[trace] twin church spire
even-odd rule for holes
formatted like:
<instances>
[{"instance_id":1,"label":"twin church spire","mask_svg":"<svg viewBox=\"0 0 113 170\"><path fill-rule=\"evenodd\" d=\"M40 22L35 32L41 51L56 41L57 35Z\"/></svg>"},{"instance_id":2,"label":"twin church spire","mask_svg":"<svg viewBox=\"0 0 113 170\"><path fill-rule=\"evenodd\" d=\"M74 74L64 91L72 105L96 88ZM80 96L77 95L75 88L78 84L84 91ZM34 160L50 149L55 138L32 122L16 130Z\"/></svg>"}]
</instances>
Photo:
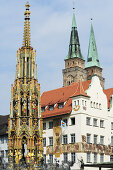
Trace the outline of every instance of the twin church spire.
<instances>
[{"instance_id":1,"label":"twin church spire","mask_svg":"<svg viewBox=\"0 0 113 170\"><path fill-rule=\"evenodd\" d=\"M96 46L96 42L93 27L92 23L91 22L91 27L89 44L87 60L86 65L85 64L85 60L83 56L82 56L79 39L77 27L75 16L75 12L73 12L72 27L70 39L68 55L67 56L65 59L65 69L63 69L63 86L65 86L69 85L73 82L85 81L91 79L93 75L95 75L96 74L100 79L102 87L104 87L104 79L102 76L102 68L99 61L97 48Z\"/></svg>"},{"instance_id":2,"label":"twin church spire","mask_svg":"<svg viewBox=\"0 0 113 170\"><path fill-rule=\"evenodd\" d=\"M81 51L80 46L78 33L77 28L75 16L75 13L73 13L72 27L70 39L69 50L68 54L66 58L66 59L75 58L75 57L79 58L84 59L81 53Z\"/></svg>"},{"instance_id":3,"label":"twin church spire","mask_svg":"<svg viewBox=\"0 0 113 170\"><path fill-rule=\"evenodd\" d=\"M89 45L88 54L86 68L94 66L101 68L101 67L98 57L98 53L96 43L94 32L92 23L91 22L91 27L90 36Z\"/></svg>"},{"instance_id":4,"label":"twin church spire","mask_svg":"<svg viewBox=\"0 0 113 170\"><path fill-rule=\"evenodd\" d=\"M69 51L67 56L66 59L76 58L76 57L84 60L83 56L82 55L80 45L79 38L78 34L76 21L75 17L75 13L73 13L72 26L71 34L70 38ZM92 22L91 25L90 38L89 42L88 55L87 59L86 68L89 67L96 66L101 68L101 67L98 57L98 52L97 50L95 37Z\"/></svg>"}]
</instances>

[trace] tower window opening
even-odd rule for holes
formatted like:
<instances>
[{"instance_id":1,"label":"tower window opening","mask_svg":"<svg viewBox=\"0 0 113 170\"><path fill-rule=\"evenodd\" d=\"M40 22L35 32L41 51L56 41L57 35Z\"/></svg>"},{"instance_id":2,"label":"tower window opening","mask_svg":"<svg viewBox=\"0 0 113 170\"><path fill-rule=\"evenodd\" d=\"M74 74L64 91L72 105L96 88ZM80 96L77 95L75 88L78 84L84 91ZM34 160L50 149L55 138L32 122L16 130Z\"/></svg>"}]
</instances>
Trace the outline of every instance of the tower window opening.
<instances>
[{"instance_id":1,"label":"tower window opening","mask_svg":"<svg viewBox=\"0 0 113 170\"><path fill-rule=\"evenodd\" d=\"M23 57L23 78L25 74L25 57Z\"/></svg>"},{"instance_id":2,"label":"tower window opening","mask_svg":"<svg viewBox=\"0 0 113 170\"><path fill-rule=\"evenodd\" d=\"M29 77L29 58L27 58L27 77Z\"/></svg>"}]
</instances>

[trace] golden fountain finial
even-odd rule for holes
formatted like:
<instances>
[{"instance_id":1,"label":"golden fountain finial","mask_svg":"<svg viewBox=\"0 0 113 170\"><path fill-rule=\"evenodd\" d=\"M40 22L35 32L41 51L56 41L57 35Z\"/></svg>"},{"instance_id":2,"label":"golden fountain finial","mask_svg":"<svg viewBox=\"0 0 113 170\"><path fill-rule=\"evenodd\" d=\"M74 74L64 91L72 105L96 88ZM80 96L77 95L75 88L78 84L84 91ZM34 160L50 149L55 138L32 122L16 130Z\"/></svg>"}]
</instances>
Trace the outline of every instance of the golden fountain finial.
<instances>
[{"instance_id":1,"label":"golden fountain finial","mask_svg":"<svg viewBox=\"0 0 113 170\"><path fill-rule=\"evenodd\" d=\"M30 46L30 15L31 11L30 13L29 8L30 6L28 1L25 6L26 6L26 10L24 14L25 15L25 19L24 30L23 45L23 46L28 47Z\"/></svg>"}]
</instances>

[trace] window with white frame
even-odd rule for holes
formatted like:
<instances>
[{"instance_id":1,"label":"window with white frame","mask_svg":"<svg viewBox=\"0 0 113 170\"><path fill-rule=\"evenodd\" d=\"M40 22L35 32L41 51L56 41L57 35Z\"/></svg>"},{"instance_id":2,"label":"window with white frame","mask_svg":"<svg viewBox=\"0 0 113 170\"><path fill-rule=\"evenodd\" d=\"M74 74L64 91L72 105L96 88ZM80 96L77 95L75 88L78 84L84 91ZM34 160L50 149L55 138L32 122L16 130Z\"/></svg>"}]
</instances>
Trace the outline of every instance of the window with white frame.
<instances>
[{"instance_id":1,"label":"window with white frame","mask_svg":"<svg viewBox=\"0 0 113 170\"><path fill-rule=\"evenodd\" d=\"M68 159L68 154L66 153L64 153L64 163L67 163Z\"/></svg>"},{"instance_id":2,"label":"window with white frame","mask_svg":"<svg viewBox=\"0 0 113 170\"><path fill-rule=\"evenodd\" d=\"M4 158L4 150L1 150L1 158Z\"/></svg>"},{"instance_id":3,"label":"window with white frame","mask_svg":"<svg viewBox=\"0 0 113 170\"><path fill-rule=\"evenodd\" d=\"M3 135L0 139L1 140L1 144L4 144L4 137Z\"/></svg>"},{"instance_id":4,"label":"window with white frame","mask_svg":"<svg viewBox=\"0 0 113 170\"><path fill-rule=\"evenodd\" d=\"M98 110L98 103L96 103L96 107Z\"/></svg>"},{"instance_id":5,"label":"window with white frame","mask_svg":"<svg viewBox=\"0 0 113 170\"><path fill-rule=\"evenodd\" d=\"M111 145L113 148L113 136L111 136Z\"/></svg>"},{"instance_id":6,"label":"window with white frame","mask_svg":"<svg viewBox=\"0 0 113 170\"><path fill-rule=\"evenodd\" d=\"M99 104L99 108L101 111L102 107L101 109L101 104Z\"/></svg>"},{"instance_id":7,"label":"window with white frame","mask_svg":"<svg viewBox=\"0 0 113 170\"><path fill-rule=\"evenodd\" d=\"M75 143L75 134L71 134L71 143Z\"/></svg>"},{"instance_id":8,"label":"window with white frame","mask_svg":"<svg viewBox=\"0 0 113 170\"><path fill-rule=\"evenodd\" d=\"M41 107L41 112L45 112L45 107Z\"/></svg>"},{"instance_id":9,"label":"window with white frame","mask_svg":"<svg viewBox=\"0 0 113 170\"><path fill-rule=\"evenodd\" d=\"M86 117L86 125L90 125L90 122L91 118L90 117Z\"/></svg>"},{"instance_id":10,"label":"window with white frame","mask_svg":"<svg viewBox=\"0 0 113 170\"><path fill-rule=\"evenodd\" d=\"M50 112L51 111L54 109L54 105L50 105L49 108Z\"/></svg>"},{"instance_id":11,"label":"window with white frame","mask_svg":"<svg viewBox=\"0 0 113 170\"><path fill-rule=\"evenodd\" d=\"M53 163L53 154L50 154L49 157L50 163Z\"/></svg>"},{"instance_id":12,"label":"window with white frame","mask_svg":"<svg viewBox=\"0 0 113 170\"><path fill-rule=\"evenodd\" d=\"M64 107L64 103L58 103L58 108L60 109Z\"/></svg>"},{"instance_id":13,"label":"window with white frame","mask_svg":"<svg viewBox=\"0 0 113 170\"><path fill-rule=\"evenodd\" d=\"M53 129L53 122L49 122L49 129Z\"/></svg>"},{"instance_id":14,"label":"window with white frame","mask_svg":"<svg viewBox=\"0 0 113 170\"><path fill-rule=\"evenodd\" d=\"M97 144L97 135L94 135L94 144Z\"/></svg>"},{"instance_id":15,"label":"window with white frame","mask_svg":"<svg viewBox=\"0 0 113 170\"><path fill-rule=\"evenodd\" d=\"M75 125L75 117L74 117L72 118L71 119L71 125Z\"/></svg>"},{"instance_id":16,"label":"window with white frame","mask_svg":"<svg viewBox=\"0 0 113 170\"><path fill-rule=\"evenodd\" d=\"M91 153L89 152L87 152L87 163L90 163L91 161Z\"/></svg>"},{"instance_id":17,"label":"window with white frame","mask_svg":"<svg viewBox=\"0 0 113 170\"><path fill-rule=\"evenodd\" d=\"M63 135L63 144L67 144L68 142L68 140L67 135Z\"/></svg>"},{"instance_id":18,"label":"window with white frame","mask_svg":"<svg viewBox=\"0 0 113 170\"><path fill-rule=\"evenodd\" d=\"M94 101L93 106L95 109L95 103Z\"/></svg>"},{"instance_id":19,"label":"window with white frame","mask_svg":"<svg viewBox=\"0 0 113 170\"><path fill-rule=\"evenodd\" d=\"M93 126L97 127L97 119L94 118L93 121Z\"/></svg>"},{"instance_id":20,"label":"window with white frame","mask_svg":"<svg viewBox=\"0 0 113 170\"><path fill-rule=\"evenodd\" d=\"M8 142L8 137L6 135L5 140L7 144Z\"/></svg>"},{"instance_id":21,"label":"window with white frame","mask_svg":"<svg viewBox=\"0 0 113 170\"><path fill-rule=\"evenodd\" d=\"M104 161L104 154L102 152L100 155L100 163L103 163Z\"/></svg>"},{"instance_id":22,"label":"window with white frame","mask_svg":"<svg viewBox=\"0 0 113 170\"><path fill-rule=\"evenodd\" d=\"M5 155L7 159L8 157L8 150L5 150Z\"/></svg>"},{"instance_id":23,"label":"window with white frame","mask_svg":"<svg viewBox=\"0 0 113 170\"><path fill-rule=\"evenodd\" d=\"M102 144L103 146L104 142L104 136L100 136L100 144Z\"/></svg>"},{"instance_id":24,"label":"window with white frame","mask_svg":"<svg viewBox=\"0 0 113 170\"><path fill-rule=\"evenodd\" d=\"M113 155L111 155L110 158L110 162L113 162Z\"/></svg>"},{"instance_id":25,"label":"window with white frame","mask_svg":"<svg viewBox=\"0 0 113 170\"><path fill-rule=\"evenodd\" d=\"M90 104L90 105L92 109L93 105L92 100Z\"/></svg>"},{"instance_id":26,"label":"window with white frame","mask_svg":"<svg viewBox=\"0 0 113 170\"><path fill-rule=\"evenodd\" d=\"M49 145L52 146L53 144L53 137L49 137Z\"/></svg>"},{"instance_id":27,"label":"window with white frame","mask_svg":"<svg viewBox=\"0 0 113 170\"><path fill-rule=\"evenodd\" d=\"M46 130L46 123L43 123L43 130Z\"/></svg>"},{"instance_id":28,"label":"window with white frame","mask_svg":"<svg viewBox=\"0 0 113 170\"><path fill-rule=\"evenodd\" d=\"M78 102L74 101L76 107L77 104L77 103Z\"/></svg>"},{"instance_id":29,"label":"window with white frame","mask_svg":"<svg viewBox=\"0 0 113 170\"><path fill-rule=\"evenodd\" d=\"M97 153L94 153L94 163L97 163Z\"/></svg>"},{"instance_id":30,"label":"window with white frame","mask_svg":"<svg viewBox=\"0 0 113 170\"><path fill-rule=\"evenodd\" d=\"M46 154L43 155L44 160L44 164L46 164Z\"/></svg>"},{"instance_id":31,"label":"window with white frame","mask_svg":"<svg viewBox=\"0 0 113 170\"><path fill-rule=\"evenodd\" d=\"M100 120L100 128L103 128L104 126L104 120Z\"/></svg>"},{"instance_id":32,"label":"window with white frame","mask_svg":"<svg viewBox=\"0 0 113 170\"><path fill-rule=\"evenodd\" d=\"M43 138L43 147L46 147L46 138Z\"/></svg>"},{"instance_id":33,"label":"window with white frame","mask_svg":"<svg viewBox=\"0 0 113 170\"><path fill-rule=\"evenodd\" d=\"M111 122L111 130L113 130L113 122Z\"/></svg>"},{"instance_id":34,"label":"window with white frame","mask_svg":"<svg viewBox=\"0 0 113 170\"><path fill-rule=\"evenodd\" d=\"M79 105L79 100L77 100L77 105Z\"/></svg>"},{"instance_id":35,"label":"window with white frame","mask_svg":"<svg viewBox=\"0 0 113 170\"><path fill-rule=\"evenodd\" d=\"M82 100L82 104L84 107L84 100Z\"/></svg>"},{"instance_id":36,"label":"window with white frame","mask_svg":"<svg viewBox=\"0 0 113 170\"><path fill-rule=\"evenodd\" d=\"M71 155L71 160L74 164L76 161L75 152L72 152Z\"/></svg>"},{"instance_id":37,"label":"window with white frame","mask_svg":"<svg viewBox=\"0 0 113 170\"><path fill-rule=\"evenodd\" d=\"M87 134L86 137L86 139L87 143L91 143L91 134Z\"/></svg>"}]
</instances>

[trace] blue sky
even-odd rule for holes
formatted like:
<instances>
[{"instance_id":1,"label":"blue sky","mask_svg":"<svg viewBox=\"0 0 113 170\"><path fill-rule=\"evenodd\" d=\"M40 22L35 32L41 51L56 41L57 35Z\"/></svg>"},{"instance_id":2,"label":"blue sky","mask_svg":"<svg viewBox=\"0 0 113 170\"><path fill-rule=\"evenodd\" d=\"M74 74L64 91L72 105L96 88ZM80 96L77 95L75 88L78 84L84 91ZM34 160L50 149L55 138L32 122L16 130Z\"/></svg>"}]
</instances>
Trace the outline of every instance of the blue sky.
<instances>
[{"instance_id":1,"label":"blue sky","mask_svg":"<svg viewBox=\"0 0 113 170\"><path fill-rule=\"evenodd\" d=\"M31 10L31 44L37 51L38 77L38 79L41 85L41 92L57 88L62 86L62 70L64 67L64 59L68 53L68 49L71 29L72 18L73 10L72 11L73 4L73 0L30 0ZM100 61L103 68L103 76L106 79L105 88L113 87L113 28L112 15L113 17L113 1L111 0L108 1L104 0L75 0L76 16L76 20L78 29L81 48L82 53L85 59L87 58L91 20L90 22L90 18L93 18L93 24L97 45L98 52ZM14 81L15 77L16 61L16 52L22 45L24 25L24 19L25 3L28 1L22 0L0 0L0 81L1 79L0 88L0 114L9 114L9 110L10 106L11 85Z\"/></svg>"}]
</instances>

